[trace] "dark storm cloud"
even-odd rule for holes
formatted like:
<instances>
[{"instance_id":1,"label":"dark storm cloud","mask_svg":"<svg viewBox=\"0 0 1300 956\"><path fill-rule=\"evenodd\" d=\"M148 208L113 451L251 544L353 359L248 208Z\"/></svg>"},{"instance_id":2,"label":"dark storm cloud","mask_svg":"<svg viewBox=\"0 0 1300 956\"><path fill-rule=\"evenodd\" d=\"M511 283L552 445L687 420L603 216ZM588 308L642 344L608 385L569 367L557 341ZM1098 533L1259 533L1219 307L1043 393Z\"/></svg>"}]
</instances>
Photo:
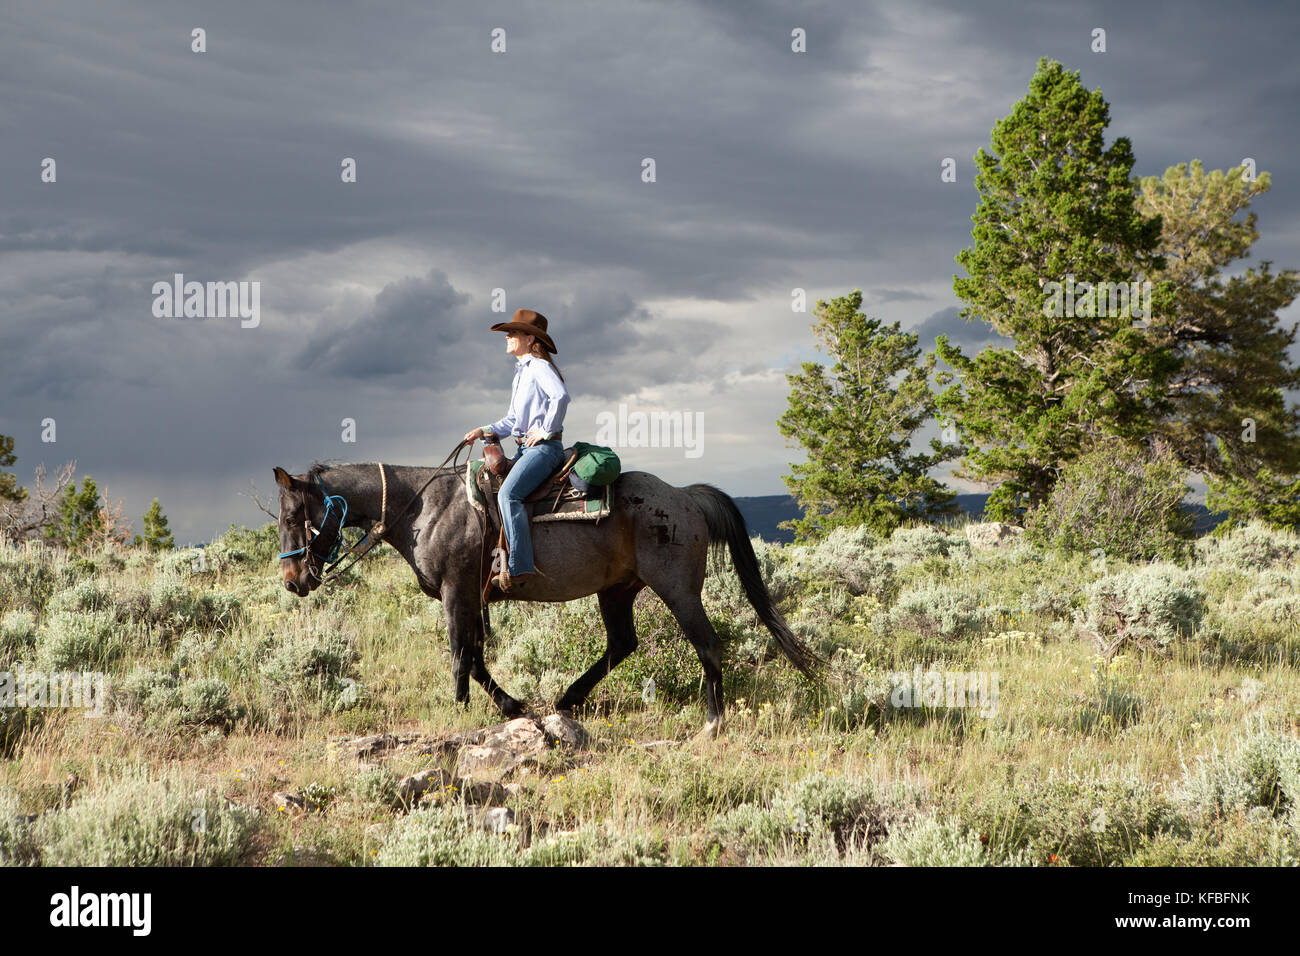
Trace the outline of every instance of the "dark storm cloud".
<instances>
[{"instance_id":1,"label":"dark storm cloud","mask_svg":"<svg viewBox=\"0 0 1300 956\"><path fill-rule=\"evenodd\" d=\"M335 327L319 328L295 359L295 367L311 372L346 378L373 379L427 371L430 352L446 353L450 358L441 364L440 371L465 370L465 363L454 360L455 347L463 340L467 321L463 308L471 298L453 288L445 273L435 269L423 278L406 278L385 286L375 298L373 307L357 318L342 317Z\"/></svg>"},{"instance_id":2,"label":"dark storm cloud","mask_svg":"<svg viewBox=\"0 0 1300 956\"><path fill-rule=\"evenodd\" d=\"M927 301L930 297L911 290L903 289L877 289L872 291L871 298L876 301L881 302L916 301Z\"/></svg>"},{"instance_id":3,"label":"dark storm cloud","mask_svg":"<svg viewBox=\"0 0 1300 956\"><path fill-rule=\"evenodd\" d=\"M1025 91L1039 56L1059 58L1111 102L1110 136L1131 136L1141 176L1196 157L1219 169L1252 155L1277 183L1255 206L1262 235L1254 254L1285 267L1300 263L1300 191L1293 186L1296 127L1287 121L1300 81L1289 65L1300 12L1268 4L1182 5L1175 24L1162 9L1102 1L1065 5L776 2L350 4L326 2L118 4L57 0L0 11L0 354L0 433L15 435L22 482L36 463L72 459L125 494L132 515L159 494L182 541L262 517L232 493L271 466L334 457L437 461L464 430L503 411L511 375L492 292L550 317L577 415L590 417L623 401L717 401L710 454L665 477L683 482L727 475L735 494L777 493L791 455L775 434L786 368L816 354L807 316L790 317L790 289L806 288L810 302L863 288L866 311L920 332L924 348L942 331L968 352L992 338L955 314L953 255L970 244L974 153ZM154 318L150 286L178 272L195 281L261 281L261 325ZM357 420L358 445L338 446L341 419ZM39 422L58 419L58 445L41 446ZM1092 28L1108 29L1108 52L1089 52ZM58 183L38 181L45 156L58 160ZM489 52L492 28L507 30L508 53ZM939 182L942 158L957 161L958 183ZM190 52L190 30L206 28L208 52ZM356 158L358 182L340 183L342 158ZM806 30L808 53L789 52L793 28ZM654 158L658 182L641 183L641 161Z\"/></svg>"},{"instance_id":4,"label":"dark storm cloud","mask_svg":"<svg viewBox=\"0 0 1300 956\"><path fill-rule=\"evenodd\" d=\"M918 346L927 350L933 348L935 339L941 334L946 335L951 344L959 346L969 355L974 350L994 343L1004 347L1013 342L993 332L984 322L966 320L960 316L960 308L950 307L934 313L910 330L918 335Z\"/></svg>"}]
</instances>

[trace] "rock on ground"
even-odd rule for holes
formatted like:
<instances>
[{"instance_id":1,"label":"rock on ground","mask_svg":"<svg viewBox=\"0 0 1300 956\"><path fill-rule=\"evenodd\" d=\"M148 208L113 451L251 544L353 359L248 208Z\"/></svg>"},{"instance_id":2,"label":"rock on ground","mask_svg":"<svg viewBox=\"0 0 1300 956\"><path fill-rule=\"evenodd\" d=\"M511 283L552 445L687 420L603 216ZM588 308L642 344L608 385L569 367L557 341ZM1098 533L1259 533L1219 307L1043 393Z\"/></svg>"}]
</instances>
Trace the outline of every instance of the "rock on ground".
<instances>
[{"instance_id":1,"label":"rock on ground","mask_svg":"<svg viewBox=\"0 0 1300 956\"><path fill-rule=\"evenodd\" d=\"M404 804L409 806L430 790L438 790L453 785L453 778L451 774L442 768L435 768L416 773L400 780L397 786L397 796Z\"/></svg>"},{"instance_id":2,"label":"rock on ground","mask_svg":"<svg viewBox=\"0 0 1300 956\"><path fill-rule=\"evenodd\" d=\"M455 775L463 780L475 782L498 782L515 769L527 763L535 763L549 747L546 735L538 723L529 718L517 718L488 734L480 744L466 746L460 750L456 764Z\"/></svg>"},{"instance_id":3,"label":"rock on ground","mask_svg":"<svg viewBox=\"0 0 1300 956\"><path fill-rule=\"evenodd\" d=\"M468 823L494 833L504 833L515 821L514 811L505 807L484 807L472 805L466 807Z\"/></svg>"},{"instance_id":4,"label":"rock on ground","mask_svg":"<svg viewBox=\"0 0 1300 956\"><path fill-rule=\"evenodd\" d=\"M563 715L556 713L546 716L541 723L542 729L550 743L557 746L561 746L568 750L573 751L584 749L589 741L587 733L581 724Z\"/></svg>"},{"instance_id":5,"label":"rock on ground","mask_svg":"<svg viewBox=\"0 0 1300 956\"><path fill-rule=\"evenodd\" d=\"M337 755L373 765L376 761L399 754L418 756L437 756L454 753L467 743L476 743L489 731L483 729L440 736L412 733L371 735L357 738L344 738L336 740L333 752Z\"/></svg>"},{"instance_id":6,"label":"rock on ground","mask_svg":"<svg viewBox=\"0 0 1300 956\"><path fill-rule=\"evenodd\" d=\"M275 808L282 810L306 810L305 801L294 794L284 791L279 791L274 793L272 798Z\"/></svg>"},{"instance_id":7,"label":"rock on ground","mask_svg":"<svg viewBox=\"0 0 1300 956\"><path fill-rule=\"evenodd\" d=\"M512 785L501 786L506 777L515 771L539 763L543 755L554 748L573 753L588 747L589 735L581 724L562 714L551 714L542 718L522 717L492 727L443 735L425 735L416 733L382 734L337 740L333 749L336 754L368 765L399 754L410 756L456 756L455 771L428 770L403 778L398 785L398 794L405 803L412 804L428 793L454 786L466 798L476 803L490 803L509 791Z\"/></svg>"}]
</instances>

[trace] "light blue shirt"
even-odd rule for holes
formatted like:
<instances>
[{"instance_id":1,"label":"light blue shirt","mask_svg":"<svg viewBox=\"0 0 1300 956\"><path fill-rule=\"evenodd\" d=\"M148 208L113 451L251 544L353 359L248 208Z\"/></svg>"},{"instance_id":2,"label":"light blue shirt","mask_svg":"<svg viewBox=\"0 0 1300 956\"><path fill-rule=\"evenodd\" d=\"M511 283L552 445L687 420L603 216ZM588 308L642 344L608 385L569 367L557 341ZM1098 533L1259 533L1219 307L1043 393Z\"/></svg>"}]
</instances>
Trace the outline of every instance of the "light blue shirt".
<instances>
[{"instance_id":1,"label":"light blue shirt","mask_svg":"<svg viewBox=\"0 0 1300 956\"><path fill-rule=\"evenodd\" d=\"M534 426L547 435L561 430L565 412L570 400L569 393L554 366L550 362L528 354L517 362L509 408L505 416L487 428L498 436L511 435L522 439Z\"/></svg>"}]
</instances>

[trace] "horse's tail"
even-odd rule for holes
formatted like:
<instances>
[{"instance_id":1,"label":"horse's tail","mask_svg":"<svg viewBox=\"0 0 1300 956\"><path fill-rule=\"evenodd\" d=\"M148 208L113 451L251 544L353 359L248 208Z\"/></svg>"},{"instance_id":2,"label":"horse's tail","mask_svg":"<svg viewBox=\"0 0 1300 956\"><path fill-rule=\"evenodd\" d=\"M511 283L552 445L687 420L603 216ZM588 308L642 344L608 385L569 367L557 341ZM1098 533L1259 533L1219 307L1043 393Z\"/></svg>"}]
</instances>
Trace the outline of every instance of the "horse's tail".
<instances>
[{"instance_id":1,"label":"horse's tail","mask_svg":"<svg viewBox=\"0 0 1300 956\"><path fill-rule=\"evenodd\" d=\"M710 484L694 484L683 489L700 508L706 520L710 544L728 546L734 567L747 597L762 622L772 634L782 652L800 672L812 679L824 661L793 634L785 620L772 604L771 597L763 580L744 519L733 499L725 493Z\"/></svg>"}]
</instances>

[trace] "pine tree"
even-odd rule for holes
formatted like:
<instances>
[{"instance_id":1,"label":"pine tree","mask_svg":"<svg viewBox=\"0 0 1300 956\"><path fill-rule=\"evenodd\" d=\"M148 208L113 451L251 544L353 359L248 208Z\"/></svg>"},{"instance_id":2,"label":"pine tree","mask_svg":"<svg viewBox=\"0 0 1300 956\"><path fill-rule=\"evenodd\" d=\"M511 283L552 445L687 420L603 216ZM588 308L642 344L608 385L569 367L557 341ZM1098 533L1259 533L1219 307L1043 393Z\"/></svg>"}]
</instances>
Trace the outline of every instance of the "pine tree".
<instances>
[{"instance_id":1,"label":"pine tree","mask_svg":"<svg viewBox=\"0 0 1300 956\"><path fill-rule=\"evenodd\" d=\"M175 547L174 539L168 527L168 521L161 508L159 499L155 498L147 512L143 515L142 524L143 534L134 536L132 544L136 546L144 546L151 550L168 550Z\"/></svg>"},{"instance_id":2,"label":"pine tree","mask_svg":"<svg viewBox=\"0 0 1300 956\"><path fill-rule=\"evenodd\" d=\"M1046 499L1062 467L1104 434L1136 441L1148 433L1172 359L1153 348L1134 324L1135 302L1117 303L1099 294L1103 283L1129 283L1135 270L1159 267L1160 221L1135 209L1131 143L1121 136L1107 149L1102 142L1110 111L1100 92L1084 89L1077 72L1068 72L1058 63L1041 59L1027 94L991 131L992 154L981 148L975 158L980 203L972 218L974 246L956 256L969 275L955 277L954 291L967 305L962 315L1014 340L1012 348L989 347L971 360L940 336L936 353L957 372L960 380L939 396L938 408L957 419L968 452L957 475L998 485L988 499L986 514L1003 520L1017 518L1022 497L1030 507ZM1164 305L1169 289L1153 290L1153 308Z\"/></svg>"},{"instance_id":3,"label":"pine tree","mask_svg":"<svg viewBox=\"0 0 1300 956\"><path fill-rule=\"evenodd\" d=\"M1171 282L1176 292L1168 308L1153 317L1147 333L1155 345L1170 350L1179 363L1166 385L1168 411L1157 421L1157 429L1188 467L1207 476L1207 504L1240 520L1256 516L1278 523L1300 526L1300 409L1286 401L1285 390L1300 388L1300 369L1290 363L1288 351L1296 340L1297 326L1281 327L1276 316L1300 294L1300 276L1292 269L1273 274L1269 261L1225 280L1222 272L1247 255L1259 235L1254 212L1238 219L1254 197L1270 189L1268 172L1247 180L1244 167L1206 173L1199 160L1142 180L1138 208L1162 217L1161 248L1167 267L1145 278Z\"/></svg>"},{"instance_id":4,"label":"pine tree","mask_svg":"<svg viewBox=\"0 0 1300 956\"><path fill-rule=\"evenodd\" d=\"M792 465L792 474L783 478L805 511L803 518L782 524L795 530L799 541L815 538L836 525L864 524L886 535L905 521L955 513L954 495L926 473L930 468L953 457L955 451L932 439L930 454L909 452L912 435L934 412L934 399L927 381L936 360L932 353L918 364L917 334L900 331L899 324L886 325L859 312L863 294L857 289L849 295L817 303L815 332L834 362L829 371L818 363L804 362L800 373L786 376L791 386L787 410L778 421L779 431L807 449L807 462Z\"/></svg>"},{"instance_id":5,"label":"pine tree","mask_svg":"<svg viewBox=\"0 0 1300 956\"><path fill-rule=\"evenodd\" d=\"M1300 475L1278 475L1265 466L1255 473L1208 480L1206 507L1213 512L1227 513L1233 523L1240 524L1252 518L1256 518L1277 526L1300 530Z\"/></svg>"},{"instance_id":6,"label":"pine tree","mask_svg":"<svg viewBox=\"0 0 1300 956\"><path fill-rule=\"evenodd\" d=\"M104 533L106 526L102 515L98 489L93 479L88 475L83 479L81 491L77 490L76 481L72 482L65 490L59 505L59 519L45 528L45 537L48 542L70 548L77 548Z\"/></svg>"},{"instance_id":7,"label":"pine tree","mask_svg":"<svg viewBox=\"0 0 1300 956\"><path fill-rule=\"evenodd\" d=\"M0 472L0 500L17 504L26 500L28 494L26 489L18 485L16 475ZM0 469L11 467L17 460L13 453L14 445L14 440L11 436L0 435Z\"/></svg>"}]
</instances>

